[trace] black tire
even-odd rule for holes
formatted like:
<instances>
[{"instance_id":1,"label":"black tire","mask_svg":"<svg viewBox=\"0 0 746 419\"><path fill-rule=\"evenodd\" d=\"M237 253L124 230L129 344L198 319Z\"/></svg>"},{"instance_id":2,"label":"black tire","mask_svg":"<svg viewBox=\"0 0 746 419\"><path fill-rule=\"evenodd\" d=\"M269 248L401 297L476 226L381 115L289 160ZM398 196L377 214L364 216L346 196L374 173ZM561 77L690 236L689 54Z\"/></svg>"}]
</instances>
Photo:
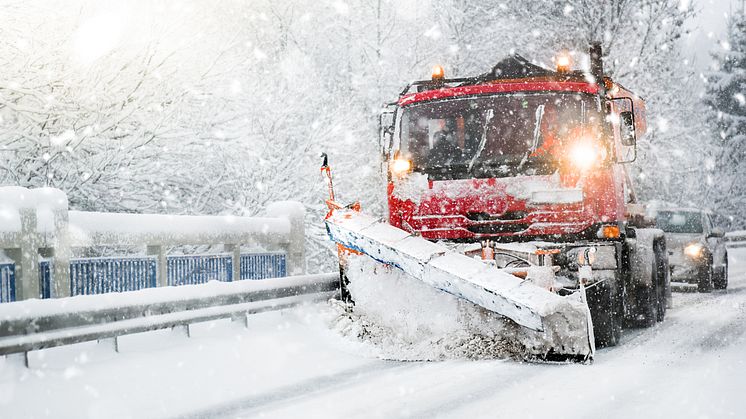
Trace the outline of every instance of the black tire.
<instances>
[{"instance_id":1,"label":"black tire","mask_svg":"<svg viewBox=\"0 0 746 419\"><path fill-rule=\"evenodd\" d=\"M727 289L728 283L728 260L726 254L724 264L717 274L713 279L713 285L715 289L722 290Z\"/></svg>"},{"instance_id":2,"label":"black tire","mask_svg":"<svg viewBox=\"0 0 746 419\"><path fill-rule=\"evenodd\" d=\"M656 256L657 276L657 287L656 291L657 297L657 321L660 322L664 321L667 309L666 299L667 289L667 285L669 282L669 275L670 271L667 254L667 250L665 246L665 242L661 242L656 248L659 250Z\"/></svg>"},{"instance_id":3,"label":"black tire","mask_svg":"<svg viewBox=\"0 0 746 419\"><path fill-rule=\"evenodd\" d=\"M698 292L703 293L708 293L712 291L713 287L713 277L712 260L710 259L700 270L698 277Z\"/></svg>"},{"instance_id":4,"label":"black tire","mask_svg":"<svg viewBox=\"0 0 746 419\"><path fill-rule=\"evenodd\" d=\"M638 327L649 327L653 326L665 316L665 290L662 284L665 279L665 273L661 270L665 268L665 261L662 257L659 248L657 242L653 249L654 253L652 262L650 284L637 284L634 289L635 290L630 308L629 326Z\"/></svg>"},{"instance_id":5,"label":"black tire","mask_svg":"<svg viewBox=\"0 0 746 419\"><path fill-rule=\"evenodd\" d=\"M616 346L620 342L623 319L623 308L622 304L621 291L616 281L607 281L592 287L587 290L587 298L593 324L596 348Z\"/></svg>"},{"instance_id":6,"label":"black tire","mask_svg":"<svg viewBox=\"0 0 746 419\"><path fill-rule=\"evenodd\" d=\"M661 288L660 283L660 263L661 257L656 245L654 247L654 255L653 264L651 272L650 286L640 286L638 290L638 305L643 316L641 320L641 326L646 327L653 327L659 319L660 313Z\"/></svg>"},{"instance_id":7,"label":"black tire","mask_svg":"<svg viewBox=\"0 0 746 419\"><path fill-rule=\"evenodd\" d=\"M640 306L643 317L640 321L640 325L643 327L651 327L655 325L658 320L659 312L659 296L658 291L660 287L658 286L657 282L653 282L650 287L641 287L638 291L638 297L640 300ZM653 280L657 279L657 275Z\"/></svg>"}]
</instances>

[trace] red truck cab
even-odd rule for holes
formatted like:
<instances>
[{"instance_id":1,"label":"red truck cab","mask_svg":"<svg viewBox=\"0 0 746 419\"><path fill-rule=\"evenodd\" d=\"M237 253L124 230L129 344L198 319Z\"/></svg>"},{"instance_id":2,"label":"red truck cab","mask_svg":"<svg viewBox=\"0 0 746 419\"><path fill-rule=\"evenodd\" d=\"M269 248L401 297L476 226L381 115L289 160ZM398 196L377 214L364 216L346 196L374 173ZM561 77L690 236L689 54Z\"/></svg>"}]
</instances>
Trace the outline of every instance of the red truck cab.
<instances>
[{"instance_id":1,"label":"red truck cab","mask_svg":"<svg viewBox=\"0 0 746 419\"><path fill-rule=\"evenodd\" d=\"M499 62L491 72L474 78L445 80L439 73L434 79L409 85L396 104L387 152L389 221L392 225L433 240L466 241L576 241L580 239L619 239L624 233L627 203L635 199L624 164L635 159L635 138L645 132L644 102L610 79L581 72L553 71L532 64L517 55Z\"/></svg>"}]
</instances>

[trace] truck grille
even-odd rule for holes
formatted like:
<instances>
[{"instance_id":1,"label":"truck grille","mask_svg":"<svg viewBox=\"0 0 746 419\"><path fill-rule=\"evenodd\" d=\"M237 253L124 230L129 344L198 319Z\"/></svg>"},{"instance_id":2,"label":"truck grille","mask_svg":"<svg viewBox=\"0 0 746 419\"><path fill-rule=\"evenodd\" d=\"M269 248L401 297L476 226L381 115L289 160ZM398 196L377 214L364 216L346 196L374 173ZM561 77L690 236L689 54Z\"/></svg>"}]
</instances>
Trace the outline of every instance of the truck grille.
<instances>
[{"instance_id":1,"label":"truck grille","mask_svg":"<svg viewBox=\"0 0 746 419\"><path fill-rule=\"evenodd\" d=\"M514 223L506 224L501 223L497 224L487 224L473 225L466 228L471 232L477 234L487 234L516 233L521 232L529 228L530 224L526 223Z\"/></svg>"},{"instance_id":2,"label":"truck grille","mask_svg":"<svg viewBox=\"0 0 746 419\"><path fill-rule=\"evenodd\" d=\"M508 211L503 214L499 215L494 215L484 212L470 212L465 215L469 220L476 221L495 221L500 220L507 221L520 220L525 218L529 214L524 211Z\"/></svg>"}]
</instances>

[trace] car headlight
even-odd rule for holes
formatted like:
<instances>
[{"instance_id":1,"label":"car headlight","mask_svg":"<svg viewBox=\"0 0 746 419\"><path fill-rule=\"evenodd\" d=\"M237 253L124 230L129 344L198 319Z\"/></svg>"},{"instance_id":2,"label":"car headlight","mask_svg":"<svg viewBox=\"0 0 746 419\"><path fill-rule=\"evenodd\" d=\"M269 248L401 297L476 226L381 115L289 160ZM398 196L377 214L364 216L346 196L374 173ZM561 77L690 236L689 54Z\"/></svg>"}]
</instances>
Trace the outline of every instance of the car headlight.
<instances>
[{"instance_id":1,"label":"car headlight","mask_svg":"<svg viewBox=\"0 0 746 419\"><path fill-rule=\"evenodd\" d=\"M692 258L697 258L701 257L704 251L704 246L700 243L694 243L687 245L684 250L684 253L688 256Z\"/></svg>"}]
</instances>

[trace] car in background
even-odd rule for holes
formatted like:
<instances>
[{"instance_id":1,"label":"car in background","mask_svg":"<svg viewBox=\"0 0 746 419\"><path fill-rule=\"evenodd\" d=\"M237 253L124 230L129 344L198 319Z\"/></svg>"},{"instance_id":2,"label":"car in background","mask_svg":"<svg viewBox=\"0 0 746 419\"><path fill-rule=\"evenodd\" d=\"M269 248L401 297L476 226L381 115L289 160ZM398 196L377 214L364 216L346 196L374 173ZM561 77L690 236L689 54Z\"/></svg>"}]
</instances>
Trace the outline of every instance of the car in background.
<instances>
[{"instance_id":1,"label":"car in background","mask_svg":"<svg viewBox=\"0 0 746 419\"><path fill-rule=\"evenodd\" d=\"M726 289L728 284L728 260L724 237L725 233L723 229L713 226L711 213L703 210L690 208L668 208L656 210L655 218L657 227L665 232L671 272L671 281L696 284L699 292L709 292L713 289Z\"/></svg>"}]
</instances>

